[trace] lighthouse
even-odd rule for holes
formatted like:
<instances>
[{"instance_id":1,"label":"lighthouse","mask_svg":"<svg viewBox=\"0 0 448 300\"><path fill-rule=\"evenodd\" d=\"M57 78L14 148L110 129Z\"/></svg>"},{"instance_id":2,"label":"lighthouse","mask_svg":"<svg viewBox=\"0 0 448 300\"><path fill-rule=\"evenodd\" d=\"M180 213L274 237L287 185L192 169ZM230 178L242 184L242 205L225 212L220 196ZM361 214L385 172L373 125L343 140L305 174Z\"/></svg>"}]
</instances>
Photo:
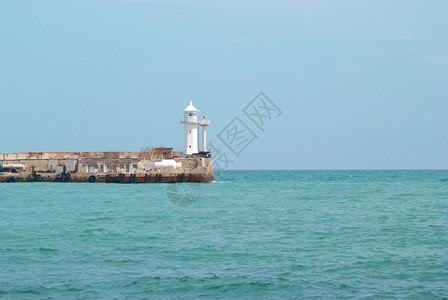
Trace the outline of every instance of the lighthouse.
<instances>
[{"instance_id":1,"label":"lighthouse","mask_svg":"<svg viewBox=\"0 0 448 300\"><path fill-rule=\"evenodd\" d=\"M206 127L210 125L210 120L205 119L205 115L201 121L198 121L197 113L198 115L199 110L194 107L191 100L189 104L184 110L184 117L180 120L184 125L184 147L183 152L185 155L189 155L198 153L198 125L201 125L202 129L202 148L201 152L206 152Z\"/></svg>"},{"instance_id":2,"label":"lighthouse","mask_svg":"<svg viewBox=\"0 0 448 300\"><path fill-rule=\"evenodd\" d=\"M184 116L181 121L184 125L184 145L183 154L191 154L198 153L198 125L197 114L199 111L193 105L190 100L190 104L184 109Z\"/></svg>"}]
</instances>

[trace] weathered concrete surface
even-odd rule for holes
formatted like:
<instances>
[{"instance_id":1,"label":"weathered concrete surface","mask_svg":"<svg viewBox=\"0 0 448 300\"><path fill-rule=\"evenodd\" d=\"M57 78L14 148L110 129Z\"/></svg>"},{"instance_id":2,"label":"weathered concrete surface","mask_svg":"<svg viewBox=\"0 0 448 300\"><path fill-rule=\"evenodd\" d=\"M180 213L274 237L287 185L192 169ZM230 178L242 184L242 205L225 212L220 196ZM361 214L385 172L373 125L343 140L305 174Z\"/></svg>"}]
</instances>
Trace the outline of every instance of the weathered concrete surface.
<instances>
[{"instance_id":1,"label":"weathered concrete surface","mask_svg":"<svg viewBox=\"0 0 448 300\"><path fill-rule=\"evenodd\" d=\"M60 175L68 178L67 182L87 182L91 176L96 177L95 182L110 182L105 178L115 178L115 176L125 176L125 181L131 176L136 179L136 183L144 182L145 177L147 182L157 182L181 181L182 175L185 182L187 177L193 182L213 182L213 162L209 154L197 155L181 155L170 148L157 148L161 149L158 154L150 157L142 156L142 152L34 152L12 153L0 153L0 161L4 164L22 164L26 166L25 172L19 173L0 173L0 182L29 182L38 181L49 182L60 181ZM163 160L161 159L171 159L177 162L178 167L167 169L158 169L147 167L150 163ZM33 168L37 173L32 173ZM155 179L157 174L157 181Z\"/></svg>"}]
</instances>

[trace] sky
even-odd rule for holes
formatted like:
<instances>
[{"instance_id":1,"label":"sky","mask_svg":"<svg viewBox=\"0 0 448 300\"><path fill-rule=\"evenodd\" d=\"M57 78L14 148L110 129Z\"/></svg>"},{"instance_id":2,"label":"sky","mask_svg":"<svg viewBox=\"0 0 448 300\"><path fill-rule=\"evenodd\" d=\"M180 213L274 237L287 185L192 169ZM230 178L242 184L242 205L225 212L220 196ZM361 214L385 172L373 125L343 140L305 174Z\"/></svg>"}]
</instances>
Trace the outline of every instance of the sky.
<instances>
[{"instance_id":1,"label":"sky","mask_svg":"<svg viewBox=\"0 0 448 300\"><path fill-rule=\"evenodd\" d=\"M165 146L183 150L183 126L179 120L190 100L211 121L206 141L213 146L215 163L226 169L448 169L448 1L342 0L293 1L133 0L14 1L0 0L0 152L55 151L137 151L146 146ZM243 131L250 136L230 141L233 133ZM262 91L264 100L255 97Z\"/></svg>"}]
</instances>

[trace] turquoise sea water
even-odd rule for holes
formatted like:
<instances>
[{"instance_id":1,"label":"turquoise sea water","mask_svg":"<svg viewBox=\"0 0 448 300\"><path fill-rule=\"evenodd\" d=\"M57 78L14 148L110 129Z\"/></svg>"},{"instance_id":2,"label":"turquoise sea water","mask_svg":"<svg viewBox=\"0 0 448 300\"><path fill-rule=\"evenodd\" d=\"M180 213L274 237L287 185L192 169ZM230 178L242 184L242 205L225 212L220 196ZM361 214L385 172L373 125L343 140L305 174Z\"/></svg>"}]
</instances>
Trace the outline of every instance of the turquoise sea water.
<instances>
[{"instance_id":1,"label":"turquoise sea water","mask_svg":"<svg viewBox=\"0 0 448 300\"><path fill-rule=\"evenodd\" d=\"M172 185L158 184L136 185L57 183L28 183L0 184L0 299L89 299L93 298L122 299L158 298L162 299L205 298L222 299L369 298L396 298L435 299L448 297L448 171L224 171L215 175L216 183L197 185L190 184ZM180 201L184 197L192 202Z\"/></svg>"}]
</instances>

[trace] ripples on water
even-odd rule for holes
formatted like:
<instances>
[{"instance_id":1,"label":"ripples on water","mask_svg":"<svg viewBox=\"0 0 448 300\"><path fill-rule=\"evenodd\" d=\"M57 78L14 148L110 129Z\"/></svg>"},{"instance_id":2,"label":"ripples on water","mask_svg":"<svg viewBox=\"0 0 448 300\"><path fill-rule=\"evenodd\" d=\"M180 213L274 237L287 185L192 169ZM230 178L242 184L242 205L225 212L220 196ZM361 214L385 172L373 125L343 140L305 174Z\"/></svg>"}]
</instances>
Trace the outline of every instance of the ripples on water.
<instances>
[{"instance_id":1,"label":"ripples on water","mask_svg":"<svg viewBox=\"0 0 448 300\"><path fill-rule=\"evenodd\" d=\"M166 198L167 185L136 185L49 183L0 184L0 297L11 298L173 298L279 298L284 299L301 297L312 298L356 297L361 298L448 298L448 171L226 171L217 174L215 183L201 185L200 198L186 209L175 206Z\"/></svg>"}]
</instances>

